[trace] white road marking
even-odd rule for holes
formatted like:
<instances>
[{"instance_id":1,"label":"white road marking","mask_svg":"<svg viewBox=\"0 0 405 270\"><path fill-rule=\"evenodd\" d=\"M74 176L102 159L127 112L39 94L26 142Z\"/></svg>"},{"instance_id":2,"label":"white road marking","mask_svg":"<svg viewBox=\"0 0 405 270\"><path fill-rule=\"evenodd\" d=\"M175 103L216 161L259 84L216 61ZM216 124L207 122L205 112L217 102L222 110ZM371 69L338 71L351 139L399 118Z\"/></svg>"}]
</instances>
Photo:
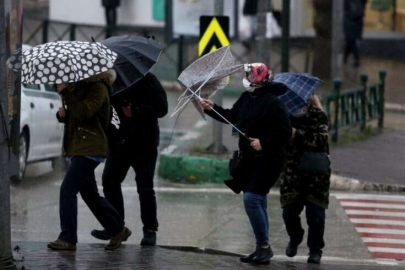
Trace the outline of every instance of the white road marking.
<instances>
[{"instance_id":1,"label":"white road marking","mask_svg":"<svg viewBox=\"0 0 405 270\"><path fill-rule=\"evenodd\" d=\"M371 224L388 225L404 225L405 227L405 221L388 220L372 219L359 219L355 218L357 219L350 219L351 222L355 224L359 223L362 224Z\"/></svg>"},{"instance_id":2,"label":"white road marking","mask_svg":"<svg viewBox=\"0 0 405 270\"><path fill-rule=\"evenodd\" d=\"M378 203L374 203L356 202L340 202L342 206L355 207L370 207L374 208L393 209L405 209L405 205L388 204Z\"/></svg>"},{"instance_id":3,"label":"white road marking","mask_svg":"<svg viewBox=\"0 0 405 270\"><path fill-rule=\"evenodd\" d=\"M369 251L372 252L390 253L401 254L405 254L405 249L392 248L380 247L368 247Z\"/></svg>"},{"instance_id":4,"label":"white road marking","mask_svg":"<svg viewBox=\"0 0 405 270\"><path fill-rule=\"evenodd\" d=\"M356 230L360 233L369 233L386 234L404 235L405 235L405 230L397 230L385 229L367 228L356 228Z\"/></svg>"},{"instance_id":5,"label":"white road marking","mask_svg":"<svg viewBox=\"0 0 405 270\"><path fill-rule=\"evenodd\" d=\"M334 196L339 200L342 199L363 199L380 200L399 201L404 201L405 203L405 196L397 195L390 195L370 194L359 194L335 193L330 194Z\"/></svg>"},{"instance_id":6,"label":"white road marking","mask_svg":"<svg viewBox=\"0 0 405 270\"><path fill-rule=\"evenodd\" d=\"M396 217L405 217L405 212L392 212L374 211L356 210L346 210L346 213L349 215L372 215L379 216Z\"/></svg>"},{"instance_id":7,"label":"white road marking","mask_svg":"<svg viewBox=\"0 0 405 270\"><path fill-rule=\"evenodd\" d=\"M379 243L396 244L405 244L405 239L393 239L377 238L373 238L369 237L367 238L362 238L362 241L365 243Z\"/></svg>"}]
</instances>

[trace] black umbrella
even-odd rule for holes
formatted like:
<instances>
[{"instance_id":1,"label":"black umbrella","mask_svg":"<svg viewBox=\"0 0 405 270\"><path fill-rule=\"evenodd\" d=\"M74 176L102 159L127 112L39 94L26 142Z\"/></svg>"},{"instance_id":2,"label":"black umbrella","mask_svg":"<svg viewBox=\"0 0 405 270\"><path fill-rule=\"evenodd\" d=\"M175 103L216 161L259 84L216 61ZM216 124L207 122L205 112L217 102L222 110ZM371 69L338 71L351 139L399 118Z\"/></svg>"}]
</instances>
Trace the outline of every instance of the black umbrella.
<instances>
[{"instance_id":1,"label":"black umbrella","mask_svg":"<svg viewBox=\"0 0 405 270\"><path fill-rule=\"evenodd\" d=\"M144 77L157 62L162 51L159 42L152 38L148 38L137 36L132 36L126 35L124 36L117 36L101 41L102 44L118 54L118 58L114 63L114 67L117 73L117 79L113 86L112 96L126 89Z\"/></svg>"}]
</instances>

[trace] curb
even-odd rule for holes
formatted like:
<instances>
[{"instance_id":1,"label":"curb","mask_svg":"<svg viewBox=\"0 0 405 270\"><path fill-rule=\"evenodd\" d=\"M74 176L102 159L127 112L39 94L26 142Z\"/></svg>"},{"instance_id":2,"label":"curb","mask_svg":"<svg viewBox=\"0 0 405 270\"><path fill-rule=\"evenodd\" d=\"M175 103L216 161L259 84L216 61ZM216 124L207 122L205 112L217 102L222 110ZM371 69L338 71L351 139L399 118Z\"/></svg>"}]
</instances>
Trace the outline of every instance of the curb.
<instances>
[{"instance_id":1,"label":"curb","mask_svg":"<svg viewBox=\"0 0 405 270\"><path fill-rule=\"evenodd\" d=\"M161 154L160 159L160 163L158 171L159 176L164 179L172 182L194 184L210 183L221 184L226 180L231 179L228 169L228 159L222 159L197 156L192 156L169 154ZM368 182L332 174L330 182L330 189L336 191L358 191L377 192L400 193L405 193L405 186L401 185L389 185L385 184Z\"/></svg>"},{"instance_id":2,"label":"curb","mask_svg":"<svg viewBox=\"0 0 405 270\"><path fill-rule=\"evenodd\" d=\"M394 103L385 103L385 110L389 112L398 113L405 113L405 106L400 104Z\"/></svg>"}]
</instances>

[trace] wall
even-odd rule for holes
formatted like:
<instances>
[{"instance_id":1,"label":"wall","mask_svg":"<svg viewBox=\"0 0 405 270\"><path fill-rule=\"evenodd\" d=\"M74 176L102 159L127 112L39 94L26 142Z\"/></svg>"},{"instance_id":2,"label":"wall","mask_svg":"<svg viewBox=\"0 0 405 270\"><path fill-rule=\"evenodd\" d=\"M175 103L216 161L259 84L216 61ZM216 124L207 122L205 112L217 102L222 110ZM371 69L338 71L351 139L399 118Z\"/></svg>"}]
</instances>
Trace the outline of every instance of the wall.
<instances>
[{"instance_id":1,"label":"wall","mask_svg":"<svg viewBox=\"0 0 405 270\"><path fill-rule=\"evenodd\" d=\"M50 0L50 19L55 20L73 23L97 25L105 25L105 12L100 0L67 0L69 1L61 0ZM159 22L152 19L152 0L121 0L121 5L117 11L117 23L123 25L150 26L163 26L164 22Z\"/></svg>"}]
</instances>

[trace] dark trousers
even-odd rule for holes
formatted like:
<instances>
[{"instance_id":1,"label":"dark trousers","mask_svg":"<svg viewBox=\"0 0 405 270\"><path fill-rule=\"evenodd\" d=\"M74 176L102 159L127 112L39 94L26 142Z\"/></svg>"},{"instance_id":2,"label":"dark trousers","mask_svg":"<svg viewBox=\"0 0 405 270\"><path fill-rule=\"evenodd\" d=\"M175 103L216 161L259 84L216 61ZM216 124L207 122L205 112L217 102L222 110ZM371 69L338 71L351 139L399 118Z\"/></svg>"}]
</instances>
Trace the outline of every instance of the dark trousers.
<instances>
[{"instance_id":1,"label":"dark trousers","mask_svg":"<svg viewBox=\"0 0 405 270\"><path fill-rule=\"evenodd\" d=\"M297 202L284 206L283 211L283 217L285 224L287 232L290 238L290 241L294 244L298 244L302 239L304 231L301 225L300 215L305 205L306 211L306 215L308 227L309 227L308 232L307 244L311 252L316 252L320 251L324 248L325 244L323 239L325 227L325 209L313 203L309 202L305 202L299 203Z\"/></svg>"},{"instance_id":2,"label":"dark trousers","mask_svg":"<svg viewBox=\"0 0 405 270\"><path fill-rule=\"evenodd\" d=\"M358 39L351 38L347 38L345 41L344 60L345 64L347 62L347 58L348 58L350 54L353 54L355 64L358 65L360 60L360 40Z\"/></svg>"},{"instance_id":3,"label":"dark trousers","mask_svg":"<svg viewBox=\"0 0 405 270\"><path fill-rule=\"evenodd\" d=\"M125 215L124 204L121 186L130 167L132 167L136 174L135 180L137 185L137 191L139 195L141 219L145 230L150 230L157 231L158 227L157 212L157 207L153 180L157 157L157 148L151 148L147 149L138 149L133 151L126 149L120 153L112 153L107 159L102 178L103 190L106 198L120 214L125 221Z\"/></svg>"},{"instance_id":4,"label":"dark trousers","mask_svg":"<svg viewBox=\"0 0 405 270\"><path fill-rule=\"evenodd\" d=\"M69 167L62 184L60 191L60 222L62 231L59 236L60 239L70 243L77 243L77 217L78 213L77 194L80 192L82 198L97 219L106 230L110 231L113 236L117 235L123 230L124 226L123 220L119 214L111 205L107 200L99 195L95 178L94 170L99 164L99 163L88 158L79 156L76 156L72 158L70 167Z\"/></svg>"},{"instance_id":5,"label":"dark trousers","mask_svg":"<svg viewBox=\"0 0 405 270\"><path fill-rule=\"evenodd\" d=\"M117 7L105 7L106 17L107 25L110 26L116 26L117 15L116 8Z\"/></svg>"}]
</instances>

